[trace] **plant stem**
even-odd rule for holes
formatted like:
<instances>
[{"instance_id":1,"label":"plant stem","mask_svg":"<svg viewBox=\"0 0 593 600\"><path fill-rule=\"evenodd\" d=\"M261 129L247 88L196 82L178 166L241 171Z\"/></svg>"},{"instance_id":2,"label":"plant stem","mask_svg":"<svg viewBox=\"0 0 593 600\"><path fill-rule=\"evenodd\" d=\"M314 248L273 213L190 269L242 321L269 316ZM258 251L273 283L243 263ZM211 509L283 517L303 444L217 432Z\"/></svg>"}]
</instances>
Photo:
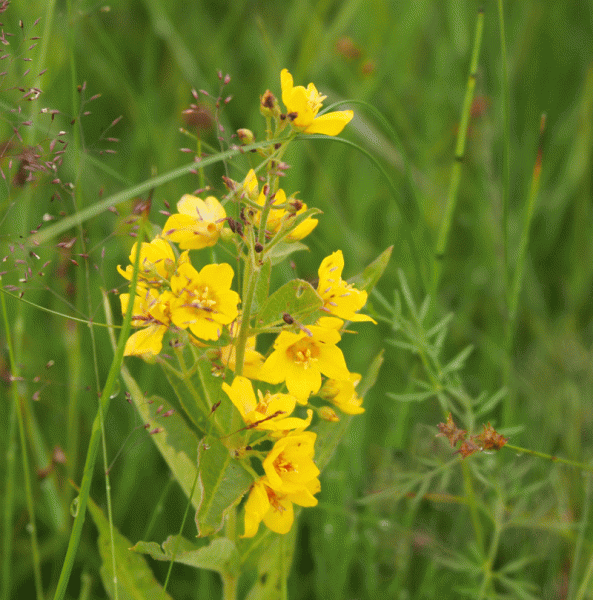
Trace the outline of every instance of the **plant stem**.
<instances>
[{"instance_id":1,"label":"plant stem","mask_svg":"<svg viewBox=\"0 0 593 600\"><path fill-rule=\"evenodd\" d=\"M82 532L94 469L101 438L101 423L103 416L107 414L110 403L112 390L119 375L123 359L125 344L130 332L133 308L133 302L129 302L120 333L117 347L104 388L99 401L100 406L94 420L85 463L83 476L78 497L78 511L75 518L68 547L56 589L54 600L63 600L74 563ZM141 252L139 250L136 254L130 286L130 298L134 297L137 283ZM144 229L142 225L138 232L137 242L140 249L144 236Z\"/></svg>"},{"instance_id":2,"label":"plant stem","mask_svg":"<svg viewBox=\"0 0 593 600\"><path fill-rule=\"evenodd\" d=\"M464 159L465 145L475 87L483 30L484 12L481 7L478 12L474 44L470 64L470 69L462 111L455 150L455 161L453 166L447 201L441 227L439 231L433 262L433 273L430 291L432 298L436 297L442 269L442 263L447 246L453 216L457 201L459 184L461 177L461 170Z\"/></svg>"},{"instance_id":3,"label":"plant stem","mask_svg":"<svg viewBox=\"0 0 593 600\"><path fill-rule=\"evenodd\" d=\"M562 458L537 451L509 444L505 444L503 447L507 449L512 450L519 453L526 454L549 460L579 469L593 474L593 466L583 463Z\"/></svg>"}]
</instances>

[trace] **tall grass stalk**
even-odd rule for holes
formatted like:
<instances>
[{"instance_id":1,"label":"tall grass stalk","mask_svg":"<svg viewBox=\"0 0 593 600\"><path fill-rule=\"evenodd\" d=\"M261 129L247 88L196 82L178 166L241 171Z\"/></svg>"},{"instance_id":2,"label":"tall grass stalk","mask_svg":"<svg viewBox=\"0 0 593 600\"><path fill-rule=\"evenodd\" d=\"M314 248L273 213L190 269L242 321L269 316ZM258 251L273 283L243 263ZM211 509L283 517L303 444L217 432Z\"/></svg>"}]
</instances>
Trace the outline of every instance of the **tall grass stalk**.
<instances>
[{"instance_id":1,"label":"tall grass stalk","mask_svg":"<svg viewBox=\"0 0 593 600\"><path fill-rule=\"evenodd\" d=\"M120 333L118 343L105 385L99 400L99 407L93 425L89 442L82 481L77 499L77 510L66 554L55 593L54 600L62 600L65 596L67 587L74 563L82 532L88 499L100 441L102 436L102 423L109 407L112 393L122 365L125 346L131 327L132 314L134 301L130 301L128 305ZM130 284L130 299L134 298L138 276L141 252L137 250L135 259L132 278ZM138 232L137 243L140 250L144 235L144 217Z\"/></svg>"},{"instance_id":2,"label":"tall grass stalk","mask_svg":"<svg viewBox=\"0 0 593 600\"><path fill-rule=\"evenodd\" d=\"M508 309L509 313L506 326L505 340L507 361L504 371L505 377L505 385L510 391L507 400L504 405L505 412L504 417L504 422L509 425L514 419L515 407L514 394L510 385L510 377L514 339L519 299L522 286L528 247L530 238L530 232L539 189L542 165L543 143L546 121L546 115L542 114L540 122L539 143L528 196L524 210L523 223L516 264L509 300Z\"/></svg>"},{"instance_id":3,"label":"tall grass stalk","mask_svg":"<svg viewBox=\"0 0 593 600\"><path fill-rule=\"evenodd\" d=\"M467 133L476 83L477 71L483 34L484 18L484 11L481 7L478 11L474 41L467 84L462 109L455 150L454 161L448 193L443 217L439 231L433 258L432 275L430 290L431 297L435 298L437 293L442 271L442 263L444 259L450 233L451 225L457 202L459 186L465 154L465 149Z\"/></svg>"},{"instance_id":4,"label":"tall grass stalk","mask_svg":"<svg viewBox=\"0 0 593 600\"><path fill-rule=\"evenodd\" d=\"M9 357L12 401L13 405L12 411L16 414L18 426L19 439L21 447L21 464L23 472L26 502L29 521L29 531L31 539L31 549L36 596L37 600L43 600L43 589L41 573L41 565L38 541L34 499L31 481L31 470L26 436L22 403L22 393L19 389L20 371L16 358L11 333L11 326L6 308L4 294L0 294L2 306L2 314L4 323L7 349ZM6 494L5 503L5 523L11 521L13 507L12 503L14 496L14 487L10 487ZM11 542L5 538L4 547L8 550L4 560L9 560L11 556ZM8 453L16 452L13 435L12 441L9 437ZM5 531L5 536L12 535L11 522ZM9 594L10 575L4 593ZM8 486L15 485L8 480ZM0 285L3 280L0 275Z\"/></svg>"}]
</instances>

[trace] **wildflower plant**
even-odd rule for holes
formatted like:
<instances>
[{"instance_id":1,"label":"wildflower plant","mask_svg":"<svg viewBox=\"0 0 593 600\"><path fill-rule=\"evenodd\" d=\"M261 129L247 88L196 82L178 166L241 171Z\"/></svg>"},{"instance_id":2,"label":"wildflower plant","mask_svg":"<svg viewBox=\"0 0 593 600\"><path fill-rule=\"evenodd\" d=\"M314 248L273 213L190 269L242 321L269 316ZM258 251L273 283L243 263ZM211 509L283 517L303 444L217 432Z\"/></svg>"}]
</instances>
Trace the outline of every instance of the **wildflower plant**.
<instances>
[{"instance_id":1,"label":"wildflower plant","mask_svg":"<svg viewBox=\"0 0 593 600\"><path fill-rule=\"evenodd\" d=\"M343 336L351 333L349 321L372 327L374 320L363 312L368 292L386 267L390 248L365 270L367 286L358 287L342 279L345 264L339 248L321 262L317 287L298 277L271 291L273 272L295 252L307 248L301 241L314 231L321 211L297 198L297 194L280 188L280 179L287 166L282 160L289 145L302 132L336 136L354 116L350 110L319 114L324 98L313 85L296 87L286 68L280 73L284 110L269 90L262 95L259 108L266 121L266 139L258 144L251 133L243 129L240 138L253 144L261 162L237 178L223 177L225 192L221 196L184 194L161 228L143 223L143 231L158 231L151 239L135 241L127 265L116 267L131 289L120 295L122 315L130 311L131 335L126 339L123 353L131 362L140 358L163 370L175 397L149 400L160 407L156 413L146 409L146 401L124 363L122 374L129 393L154 435L155 442L193 505L198 536L211 538L210 546L192 548L195 564L221 573L225 599L234 598L242 563L255 564L274 542L274 535L292 532L299 507L315 507L321 484L317 451L323 451L326 463L346 428L338 423L364 411L359 374L351 373L339 344ZM177 537L161 548L153 542L138 542L133 550L164 560L187 562L188 540ZM377 365L364 383L367 390L376 376ZM225 550L222 554L213 551L223 543ZM224 254L229 262L213 259ZM178 543L186 550L177 555Z\"/></svg>"}]
</instances>

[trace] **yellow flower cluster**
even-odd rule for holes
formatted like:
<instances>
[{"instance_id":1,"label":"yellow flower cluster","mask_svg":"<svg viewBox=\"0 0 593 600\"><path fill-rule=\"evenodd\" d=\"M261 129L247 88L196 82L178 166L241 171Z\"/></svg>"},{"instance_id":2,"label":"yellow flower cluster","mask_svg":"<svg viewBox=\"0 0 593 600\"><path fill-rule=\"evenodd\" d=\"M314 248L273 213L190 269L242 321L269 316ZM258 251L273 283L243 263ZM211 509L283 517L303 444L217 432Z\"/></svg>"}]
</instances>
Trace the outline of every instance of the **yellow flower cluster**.
<instances>
[{"instance_id":1,"label":"yellow flower cluster","mask_svg":"<svg viewBox=\"0 0 593 600\"><path fill-rule=\"evenodd\" d=\"M227 369L236 373L230 385L223 381L222 388L244 421L243 453L235 452L238 459L245 459L255 478L245 505L245 537L255 536L262 520L271 531L287 534L293 523L293 504L310 507L318 503L314 495L320 490L319 471L313 459L317 434L307 430L315 413L329 421L340 419L331 407L307 408L305 418L292 415L298 405L307 405L311 396L318 396L348 415L365 412L355 388L362 377L349 371L339 346L345 321L373 321L371 317L357 313L367 302L367 294L342 280L344 258L340 249L324 259L319 268L317 294L322 315L312 325L297 325L291 317L281 326L270 328L278 335L266 357L256 350L257 314L252 312L252 298L243 298L242 312L238 311L241 297L231 288L235 274L230 264L207 264L198 271L191 263L189 252L214 246L222 235L225 222L230 225L223 238L235 244L234 253L245 262L247 283L242 286L247 295L257 288L257 269L266 257L266 245L299 241L313 231L319 221L306 214L308 206L277 186L278 147L283 149L298 132L338 135L353 116L352 110L317 115L325 98L314 86L294 86L292 76L285 68L281 74L282 99L288 111L283 114L269 91L262 98L262 114L276 119L276 133L283 133L288 123L292 127L283 143L274 142L262 165L268 170L260 188L255 170L251 169L240 184L226 178L228 198L240 202L239 219L229 218L217 197L200 198L186 193L177 204L177 213L169 216L159 237L133 247L125 270L118 266L119 274L131 281L136 252L140 252L138 280L133 305L132 326L138 330L126 341L125 354L152 358L161 352L166 331L188 331L190 343L214 346L209 356L214 374ZM120 294L123 314L130 303L130 294ZM266 442L271 449L263 453L253 449ZM251 466L253 456L262 460L258 471ZM218 342L226 328L230 343ZM269 392L264 385L279 386ZM255 391L253 381L261 382Z\"/></svg>"}]
</instances>

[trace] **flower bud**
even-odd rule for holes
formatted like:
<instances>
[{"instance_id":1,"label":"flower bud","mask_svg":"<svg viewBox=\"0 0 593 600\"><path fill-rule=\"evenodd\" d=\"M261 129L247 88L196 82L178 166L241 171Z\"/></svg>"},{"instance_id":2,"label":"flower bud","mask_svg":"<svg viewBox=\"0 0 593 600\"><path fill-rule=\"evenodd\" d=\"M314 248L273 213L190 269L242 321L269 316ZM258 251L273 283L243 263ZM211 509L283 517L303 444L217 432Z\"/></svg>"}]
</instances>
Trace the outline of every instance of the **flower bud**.
<instances>
[{"instance_id":1,"label":"flower bud","mask_svg":"<svg viewBox=\"0 0 593 600\"><path fill-rule=\"evenodd\" d=\"M261 114L265 117L269 117L278 118L280 114L280 108L277 100L273 94L269 90L265 90L267 91L261 96L260 101L260 110Z\"/></svg>"},{"instance_id":2,"label":"flower bud","mask_svg":"<svg viewBox=\"0 0 593 600\"><path fill-rule=\"evenodd\" d=\"M327 406L322 406L319 411L319 415L323 420L331 422L338 422L340 419L336 413L331 407Z\"/></svg>"},{"instance_id":3,"label":"flower bud","mask_svg":"<svg viewBox=\"0 0 593 600\"><path fill-rule=\"evenodd\" d=\"M237 130L237 134L241 143L245 145L254 143L255 138L253 132L250 130L245 128L241 128Z\"/></svg>"}]
</instances>

